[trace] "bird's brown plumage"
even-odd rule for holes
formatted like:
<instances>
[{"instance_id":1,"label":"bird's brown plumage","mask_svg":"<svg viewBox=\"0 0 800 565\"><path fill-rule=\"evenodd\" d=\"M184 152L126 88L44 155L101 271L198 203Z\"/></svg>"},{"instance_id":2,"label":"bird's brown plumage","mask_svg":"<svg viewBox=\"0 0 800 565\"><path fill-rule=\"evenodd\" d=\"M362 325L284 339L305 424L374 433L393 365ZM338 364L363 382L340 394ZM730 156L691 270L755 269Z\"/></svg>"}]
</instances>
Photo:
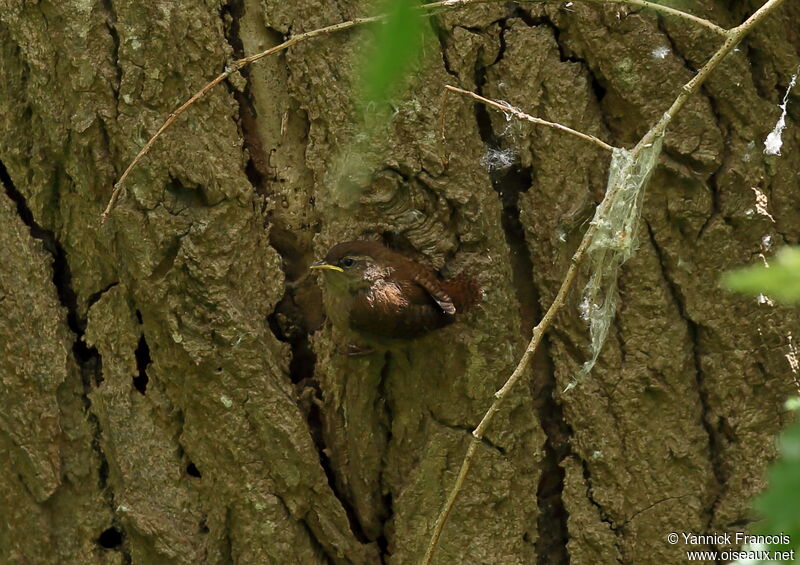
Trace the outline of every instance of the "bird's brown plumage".
<instances>
[{"instance_id":1,"label":"bird's brown plumage","mask_svg":"<svg viewBox=\"0 0 800 565\"><path fill-rule=\"evenodd\" d=\"M464 312L479 302L481 295L478 285L471 278L463 275L442 282L433 270L373 241L348 241L330 248L322 263L339 267L342 271L329 272L328 277L348 276L346 270L352 268L347 262L360 261L365 263L358 272L359 279L349 287L330 287L329 309L336 310L338 315L331 313L334 321L346 322L350 329L366 337L413 339L454 322L456 315Z\"/></svg>"}]
</instances>

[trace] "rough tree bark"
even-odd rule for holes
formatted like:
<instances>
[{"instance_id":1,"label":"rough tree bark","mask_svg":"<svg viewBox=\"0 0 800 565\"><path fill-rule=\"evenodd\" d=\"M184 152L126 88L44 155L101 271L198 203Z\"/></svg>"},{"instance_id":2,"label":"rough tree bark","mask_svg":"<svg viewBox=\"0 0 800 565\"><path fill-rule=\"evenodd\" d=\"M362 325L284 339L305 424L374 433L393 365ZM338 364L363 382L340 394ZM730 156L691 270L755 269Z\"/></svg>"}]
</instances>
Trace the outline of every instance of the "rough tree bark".
<instances>
[{"instance_id":1,"label":"rough tree bark","mask_svg":"<svg viewBox=\"0 0 800 565\"><path fill-rule=\"evenodd\" d=\"M543 308L549 304L606 178L608 155L578 139L511 121L466 99L440 95L446 82L508 101L530 112L629 147L652 124L720 40L693 24L619 6L482 4L435 18L436 43L406 100L398 100L389 153L357 209L340 209L332 199L330 165L352 139L351 86L363 29L311 40L256 65L199 101L162 139L128 181L126 193L103 228L97 222L115 179L168 113L238 56L255 53L298 33L364 14L356 2L244 0L193 2L5 0L0 11L0 216L0 562L38 564L413 563L420 558L475 424L512 368ZM785 355L799 316L793 311L726 294L716 287L720 272L757 258L767 234L774 245L799 242L800 103L794 94L782 158L764 158L760 144L777 119L777 103L798 63L800 4L792 1L768 18L718 70L669 131L661 164L648 189L639 251L620 276L621 307L608 344L590 378L566 395L560 392L588 355L575 292L530 373L494 422L441 541L436 563L679 563L686 546L666 544L666 533L746 530L750 497L762 487L765 462L774 454L773 438L786 422L781 403L794 387ZM304 274L309 263L337 240L378 236L450 273L473 272L487 292L482 306L459 323L390 354L350 358L336 353L336 338L322 320L320 291ZM727 27L739 23L761 3L701 0L686 8ZM757 212L753 186L768 196L773 220ZM486 169L496 152L509 150L514 164ZM444 111L445 139L436 129Z\"/></svg>"}]
</instances>

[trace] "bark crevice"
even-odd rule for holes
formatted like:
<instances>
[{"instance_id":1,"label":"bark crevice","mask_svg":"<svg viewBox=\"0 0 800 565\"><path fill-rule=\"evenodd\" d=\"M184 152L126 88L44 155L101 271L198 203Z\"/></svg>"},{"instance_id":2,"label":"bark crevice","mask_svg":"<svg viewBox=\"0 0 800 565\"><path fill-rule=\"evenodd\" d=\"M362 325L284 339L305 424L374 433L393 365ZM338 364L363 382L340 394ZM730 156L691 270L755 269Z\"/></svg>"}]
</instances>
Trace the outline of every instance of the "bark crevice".
<instances>
[{"instance_id":1,"label":"bark crevice","mask_svg":"<svg viewBox=\"0 0 800 565\"><path fill-rule=\"evenodd\" d=\"M106 27L111 38L113 47L111 56L112 60L112 64L115 72L115 80L111 85L115 100L118 105L119 101L119 94L122 77L122 70L119 59L120 47L120 37L116 27L117 19L117 15L112 0L102 0L101 4L107 15Z\"/></svg>"},{"instance_id":2,"label":"bark crevice","mask_svg":"<svg viewBox=\"0 0 800 565\"><path fill-rule=\"evenodd\" d=\"M380 374L380 380L378 384L379 397L387 400L381 405L385 415L385 444L386 448L383 454L383 458L378 481L385 493L381 498L383 515L381 522L381 530L375 541L378 547L379 555L382 564L387 563L391 555L389 548L389 539L387 531L387 527L391 522L394 516L392 490L385 477L387 450L393 439L391 423L393 419L392 406L390 400L388 381L390 369L391 352L387 351L384 356L384 362Z\"/></svg>"},{"instance_id":3,"label":"bark crevice","mask_svg":"<svg viewBox=\"0 0 800 565\"><path fill-rule=\"evenodd\" d=\"M314 328L309 327L309 310L321 309L321 297L301 290L307 275L307 251L292 231L284 228L270 200L274 196L269 185L278 180L269 162L269 156L259 133L257 121L258 117L251 80L251 68L240 71L245 83L241 90L228 83L230 91L239 107L239 127L247 157L245 172L256 193L263 198L262 210L265 214L265 223L269 231L269 244L281 258L281 267L284 277L284 294L266 320L269 328L275 338L289 346L288 376L299 392L299 403L329 488L344 510L354 539L363 544L370 542L359 521L354 507L337 486L336 476L324 437L319 384L315 376L316 355L310 341L310 333ZM244 42L240 32L242 19L248 17L244 0L232 0L223 6L222 13L227 39L236 58L246 57ZM300 519L312 541L331 563L338 561L326 552L326 544L315 537L314 530L305 520ZM304 304L310 300L320 304ZM280 35L275 29L270 32Z\"/></svg>"},{"instance_id":4,"label":"bark crevice","mask_svg":"<svg viewBox=\"0 0 800 565\"><path fill-rule=\"evenodd\" d=\"M229 90L236 100L239 111L239 126L243 141L244 148L248 157L245 168L246 175L258 195L266 196L267 191L267 184L271 177L268 157L266 153L256 125L257 113L253 99L253 95L249 78L251 72L251 68L245 68L239 71L244 80L244 89L237 89L230 81L226 81ZM240 59L245 57L244 44L240 35L240 21L245 12L244 0L231 0L222 7L223 21L226 31L226 38L233 52L235 58ZM226 25L224 15L229 16L230 20Z\"/></svg>"},{"instance_id":5,"label":"bark crevice","mask_svg":"<svg viewBox=\"0 0 800 565\"><path fill-rule=\"evenodd\" d=\"M134 353L135 355L137 370L137 374L133 376L133 386L140 394L145 395L149 381L147 369L152 361L150 354L150 349L145 338L145 334L142 332L137 346Z\"/></svg>"},{"instance_id":6,"label":"bark crevice","mask_svg":"<svg viewBox=\"0 0 800 565\"><path fill-rule=\"evenodd\" d=\"M102 445L103 434L99 419L92 409L91 393L102 383L102 360L97 348L88 346L84 339L87 320L80 315L77 295L72 286L72 276L66 252L53 231L44 228L36 221L24 195L19 191L4 164L0 161L0 182L3 186L8 197L15 205L19 218L27 226L32 238L41 242L43 248L52 258L52 280L59 303L66 310L66 323L73 337L72 354L79 371L82 385L81 401L92 436L91 445L98 464L98 489L114 517L109 528L119 532L120 542L113 548L122 552L124 561L129 564L131 558L124 543L125 533L117 518L115 499L113 488L109 483L109 462ZM101 546L99 536L96 542Z\"/></svg>"},{"instance_id":7,"label":"bark crevice","mask_svg":"<svg viewBox=\"0 0 800 565\"><path fill-rule=\"evenodd\" d=\"M468 438L469 442L475 439L472 433L475 428L475 425L462 425L446 422L436 416L433 412L429 410L429 415L432 421L445 428L464 433ZM506 449L483 436L479 441L488 448L500 454L501 456L506 457L507 453Z\"/></svg>"},{"instance_id":8,"label":"bark crevice","mask_svg":"<svg viewBox=\"0 0 800 565\"><path fill-rule=\"evenodd\" d=\"M651 244L656 254L666 286L680 316L686 323L688 337L690 342L698 397L701 409L701 424L708 438L708 451L709 462L714 480L713 497L712 502L705 510L707 531L712 531L716 509L726 490L727 477L719 433L713 421L713 410L710 399L710 395L702 366L702 340L700 326L689 317L686 308L685 300L679 287L672 278L667 267L665 253L658 243L653 230L649 223L645 219L645 224Z\"/></svg>"},{"instance_id":9,"label":"bark crevice","mask_svg":"<svg viewBox=\"0 0 800 565\"><path fill-rule=\"evenodd\" d=\"M443 67L446 73L454 78L459 79L459 75L452 67L447 53L448 49L448 44L449 32L441 27L437 19L435 18L430 18L431 26L436 37L439 43L442 62Z\"/></svg>"},{"instance_id":10,"label":"bark crevice","mask_svg":"<svg viewBox=\"0 0 800 565\"><path fill-rule=\"evenodd\" d=\"M563 499L565 472L560 463L569 455L569 439L572 433L563 417L563 412L554 395L556 388L555 372L549 353L549 339L545 336L540 350L535 357L532 366L533 376L531 384L535 410L545 436L544 453L539 484L537 488L537 503L539 514L537 526L539 534L535 546L539 565L568 564L570 560L567 548L568 534L568 514ZM490 181L502 204L501 223L509 251L513 287L520 310L520 332L523 340L528 341L535 324L541 317L540 296L533 279L533 265L525 232L520 217L520 195L530 189L533 183L533 168L513 164L505 169L489 168ZM475 117L481 138L488 151L502 151L501 139L494 130L489 112L483 104L475 104ZM488 66L476 66L475 75L476 92L482 96L487 82L486 74ZM502 60L506 47L504 35L507 29L506 20L500 20L500 47L498 55L492 65Z\"/></svg>"}]
</instances>

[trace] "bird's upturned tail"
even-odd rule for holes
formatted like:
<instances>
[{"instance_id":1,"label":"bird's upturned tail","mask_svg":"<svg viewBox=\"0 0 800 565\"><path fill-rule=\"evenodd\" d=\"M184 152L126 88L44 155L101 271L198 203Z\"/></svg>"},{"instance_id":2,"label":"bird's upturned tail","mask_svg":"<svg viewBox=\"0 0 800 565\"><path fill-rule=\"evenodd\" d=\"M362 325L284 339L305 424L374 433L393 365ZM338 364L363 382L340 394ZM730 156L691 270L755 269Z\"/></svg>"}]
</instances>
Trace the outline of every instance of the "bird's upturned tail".
<instances>
[{"instance_id":1,"label":"bird's upturned tail","mask_svg":"<svg viewBox=\"0 0 800 565\"><path fill-rule=\"evenodd\" d=\"M483 296L483 292L477 282L472 278L464 273L460 274L446 281L442 282L442 288L452 299L457 313L462 313L468 311L482 300Z\"/></svg>"}]
</instances>

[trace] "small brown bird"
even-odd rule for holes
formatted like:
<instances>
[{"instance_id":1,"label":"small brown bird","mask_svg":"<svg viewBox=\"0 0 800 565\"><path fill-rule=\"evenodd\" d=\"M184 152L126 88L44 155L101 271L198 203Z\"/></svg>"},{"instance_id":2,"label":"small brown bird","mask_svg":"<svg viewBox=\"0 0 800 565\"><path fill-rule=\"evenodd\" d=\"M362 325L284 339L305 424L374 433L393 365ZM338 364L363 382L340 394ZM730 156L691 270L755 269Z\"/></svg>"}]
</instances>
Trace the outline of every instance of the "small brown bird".
<instances>
[{"instance_id":1,"label":"small brown bird","mask_svg":"<svg viewBox=\"0 0 800 565\"><path fill-rule=\"evenodd\" d=\"M476 282L463 274L443 282L433 270L389 249L375 241L348 241L337 245L330 249L324 259L310 267L324 272L326 287L326 309L335 326L341 329L349 329L370 343L385 347L394 339L414 339L454 322L456 314L463 313L480 301L481 292Z\"/></svg>"}]
</instances>

